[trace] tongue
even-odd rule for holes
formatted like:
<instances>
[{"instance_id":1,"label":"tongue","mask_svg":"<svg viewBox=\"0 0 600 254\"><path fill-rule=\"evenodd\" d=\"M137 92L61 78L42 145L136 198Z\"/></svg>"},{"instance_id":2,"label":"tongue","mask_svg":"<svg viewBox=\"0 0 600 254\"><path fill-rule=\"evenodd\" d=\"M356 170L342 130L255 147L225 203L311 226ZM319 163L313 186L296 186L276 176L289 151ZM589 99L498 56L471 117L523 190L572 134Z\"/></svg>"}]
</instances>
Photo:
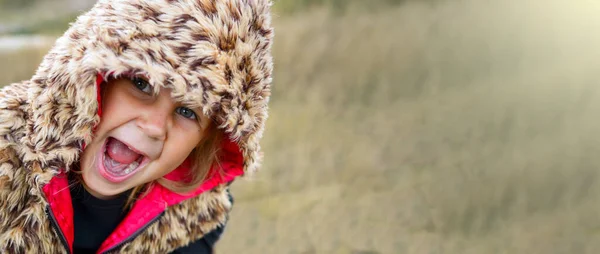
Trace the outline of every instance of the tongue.
<instances>
[{"instance_id":1,"label":"tongue","mask_svg":"<svg viewBox=\"0 0 600 254\"><path fill-rule=\"evenodd\" d=\"M128 148L128 146L116 139L110 138L107 144L106 150L109 157L115 161L124 164L129 164L137 160L141 155L137 153Z\"/></svg>"}]
</instances>

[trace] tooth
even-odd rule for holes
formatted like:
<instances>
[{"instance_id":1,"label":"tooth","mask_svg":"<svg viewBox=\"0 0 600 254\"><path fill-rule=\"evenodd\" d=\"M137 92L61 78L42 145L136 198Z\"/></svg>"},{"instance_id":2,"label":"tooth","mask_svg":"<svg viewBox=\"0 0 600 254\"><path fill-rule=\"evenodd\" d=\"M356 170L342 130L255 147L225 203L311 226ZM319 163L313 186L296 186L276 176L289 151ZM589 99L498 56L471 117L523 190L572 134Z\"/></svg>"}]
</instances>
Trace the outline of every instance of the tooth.
<instances>
[{"instance_id":1,"label":"tooth","mask_svg":"<svg viewBox=\"0 0 600 254\"><path fill-rule=\"evenodd\" d=\"M139 166L139 163L136 161L133 162L129 165L128 166L125 171L126 174L128 174L133 170Z\"/></svg>"}]
</instances>

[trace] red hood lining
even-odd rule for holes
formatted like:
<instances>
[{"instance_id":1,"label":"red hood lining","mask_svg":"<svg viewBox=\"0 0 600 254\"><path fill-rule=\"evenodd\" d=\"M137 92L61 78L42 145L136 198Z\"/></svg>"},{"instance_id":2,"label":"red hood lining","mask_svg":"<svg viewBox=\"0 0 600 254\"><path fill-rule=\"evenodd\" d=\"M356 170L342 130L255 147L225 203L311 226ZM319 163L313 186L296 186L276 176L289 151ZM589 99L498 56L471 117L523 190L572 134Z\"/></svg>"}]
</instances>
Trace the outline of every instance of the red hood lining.
<instances>
[{"instance_id":1,"label":"red hood lining","mask_svg":"<svg viewBox=\"0 0 600 254\"><path fill-rule=\"evenodd\" d=\"M176 193L159 184L153 184L145 195L136 201L126 217L100 247L99 252L105 251L126 239L162 213L168 206L172 206L194 197L221 184L233 181L237 177L243 175L243 156L238 145L227 138L222 143L219 156L219 165L214 167L210 170L208 179L195 190L186 194ZM74 237L73 212L70 193L64 190L68 189L68 180L64 172L53 178L43 189L53 212L72 252ZM188 158L178 167L164 177L172 181L183 181L190 169L190 163ZM98 73L96 84L98 108L98 115L102 118L101 89L104 79L102 75Z\"/></svg>"}]
</instances>

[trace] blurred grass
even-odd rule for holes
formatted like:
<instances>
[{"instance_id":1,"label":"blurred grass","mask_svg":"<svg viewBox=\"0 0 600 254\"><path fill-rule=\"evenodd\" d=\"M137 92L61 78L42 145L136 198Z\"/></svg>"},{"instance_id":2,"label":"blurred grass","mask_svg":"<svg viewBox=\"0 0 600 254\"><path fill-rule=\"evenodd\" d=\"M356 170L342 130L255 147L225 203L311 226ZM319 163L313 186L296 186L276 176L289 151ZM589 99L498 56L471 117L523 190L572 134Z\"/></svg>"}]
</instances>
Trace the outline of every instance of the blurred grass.
<instances>
[{"instance_id":1,"label":"blurred grass","mask_svg":"<svg viewBox=\"0 0 600 254\"><path fill-rule=\"evenodd\" d=\"M68 27L69 23L74 21L79 14L88 9L94 4L95 0L24 0L20 1L0 0L0 37L2 34L13 35L22 35L41 34L57 36L63 33Z\"/></svg>"},{"instance_id":2,"label":"blurred grass","mask_svg":"<svg viewBox=\"0 0 600 254\"><path fill-rule=\"evenodd\" d=\"M597 129L600 123L594 115L600 112L594 67L600 62L594 47L600 38L588 33L600 24L594 13L600 6L591 3L569 5L561 1L533 1L525 5L517 1L466 1L408 2L374 11L350 8L340 16L325 9L316 9L306 13L277 19L276 68L274 95L264 145L267 154L265 168L253 182L239 182L234 187L238 202L222 246L224 253L246 252L255 253L598 253L600 221L594 214L600 212L596 153L599 147Z\"/></svg>"},{"instance_id":3,"label":"blurred grass","mask_svg":"<svg viewBox=\"0 0 600 254\"><path fill-rule=\"evenodd\" d=\"M0 9L6 9L11 10L25 8L30 6L37 0L22 0L18 1L4 0L0 0Z\"/></svg>"},{"instance_id":4,"label":"blurred grass","mask_svg":"<svg viewBox=\"0 0 600 254\"><path fill-rule=\"evenodd\" d=\"M10 51L8 52L0 50L0 85L4 85L28 79L32 76L34 71L41 62L42 57L46 54L49 48L45 47L46 48L20 49L14 52Z\"/></svg>"},{"instance_id":5,"label":"blurred grass","mask_svg":"<svg viewBox=\"0 0 600 254\"><path fill-rule=\"evenodd\" d=\"M37 34L60 35L79 14L91 6L95 2L92 0L81 0L78 7L63 8L69 6L73 5L74 1L64 0L26 0L18 1L0 0L0 23L9 21L18 25L4 33L11 35L24 35ZM326 8L332 13L337 15L345 13L349 9L376 10L399 4L419 0L372 0L368 1L356 0L274 0L273 12L277 15L291 15L309 12L313 10ZM429 2L434 3L442 0L422 0L419 2ZM0 36L2 33L2 29L0 29Z\"/></svg>"},{"instance_id":6,"label":"blurred grass","mask_svg":"<svg viewBox=\"0 0 600 254\"><path fill-rule=\"evenodd\" d=\"M274 12L289 14L306 12L318 8L327 8L337 13L345 11L350 6L359 6L362 8L376 8L387 7L414 0L372 0L368 1L358 0L274 0ZM436 1L434 0L423 0L423 2L430 1Z\"/></svg>"},{"instance_id":7,"label":"blurred grass","mask_svg":"<svg viewBox=\"0 0 600 254\"><path fill-rule=\"evenodd\" d=\"M598 180L600 89L596 83L596 67L600 62L600 36L592 32L600 28L599 5L593 2L568 2L559 0L507 1L404 1L388 5L384 8L364 9L360 3L349 1L343 12L335 11L334 1L279 1L275 4L282 16L276 16L275 81L269 119L263 144L266 159L264 168L254 179L237 181L233 186L236 203L224 237L217 248L222 253L598 253L600 249L600 200ZM42 57L38 49L2 55L0 83L27 78Z\"/></svg>"},{"instance_id":8,"label":"blurred grass","mask_svg":"<svg viewBox=\"0 0 600 254\"><path fill-rule=\"evenodd\" d=\"M38 22L34 22L26 26L19 27L13 30L12 30L10 34L17 35L46 34L44 35L61 35L68 28L68 24L74 22L79 13L72 13L67 15L40 21Z\"/></svg>"}]
</instances>

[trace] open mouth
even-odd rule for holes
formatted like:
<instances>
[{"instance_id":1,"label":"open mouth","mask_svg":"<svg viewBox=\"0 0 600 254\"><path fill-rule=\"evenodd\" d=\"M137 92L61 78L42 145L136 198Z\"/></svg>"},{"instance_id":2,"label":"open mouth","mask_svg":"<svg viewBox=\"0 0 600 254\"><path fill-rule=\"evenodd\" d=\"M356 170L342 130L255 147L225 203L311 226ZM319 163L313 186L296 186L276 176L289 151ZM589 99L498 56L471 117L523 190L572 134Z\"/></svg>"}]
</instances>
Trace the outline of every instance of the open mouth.
<instances>
[{"instance_id":1,"label":"open mouth","mask_svg":"<svg viewBox=\"0 0 600 254\"><path fill-rule=\"evenodd\" d=\"M99 161L98 166L101 174L108 180L116 183L124 181L128 179L142 168L149 162L149 158L140 152L123 142L113 137L108 137L100 151Z\"/></svg>"}]
</instances>

